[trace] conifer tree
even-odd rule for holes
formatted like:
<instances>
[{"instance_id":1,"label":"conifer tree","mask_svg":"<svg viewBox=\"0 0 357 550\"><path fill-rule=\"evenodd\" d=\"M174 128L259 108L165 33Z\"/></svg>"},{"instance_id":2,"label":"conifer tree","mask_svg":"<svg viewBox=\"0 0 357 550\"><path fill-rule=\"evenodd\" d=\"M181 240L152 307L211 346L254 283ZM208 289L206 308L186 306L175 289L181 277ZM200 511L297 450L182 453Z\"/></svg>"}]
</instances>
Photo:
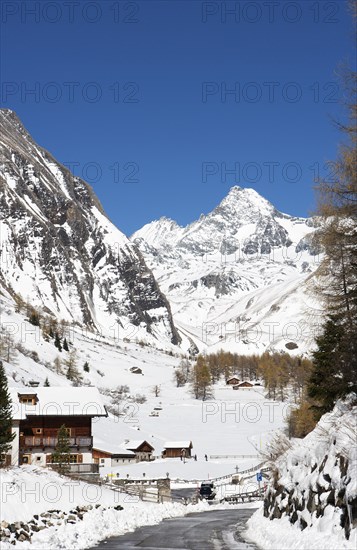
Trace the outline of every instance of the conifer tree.
<instances>
[{"instance_id":1,"label":"conifer tree","mask_svg":"<svg viewBox=\"0 0 357 550\"><path fill-rule=\"evenodd\" d=\"M62 351L62 347L60 338L58 332L56 332L55 335L55 340L54 344L60 352Z\"/></svg>"},{"instance_id":2,"label":"conifer tree","mask_svg":"<svg viewBox=\"0 0 357 550\"><path fill-rule=\"evenodd\" d=\"M343 397L352 391L357 392L357 387L356 372L353 366L353 360L350 347L349 336L346 332L344 324L338 318L329 317L324 326L324 330L321 336L316 339L317 348L313 353L313 368L308 387L308 396L318 402L314 407L317 419L324 413L330 411L339 397Z\"/></svg>"},{"instance_id":3,"label":"conifer tree","mask_svg":"<svg viewBox=\"0 0 357 550\"><path fill-rule=\"evenodd\" d=\"M317 233L317 237L324 250L324 258L317 274L317 283L315 290L325 304L326 316L322 334L316 341L318 348L314 355L314 366L309 387L309 396L317 399L319 403L318 415L331 409L338 398L356 390L357 386L357 184L356 161L357 127L357 106L355 96L357 85L357 74L347 70L345 74L345 95L350 97L351 101L347 103L349 118L347 124L339 124L347 140L341 146L335 166L334 181L321 181L318 187L319 197L319 213L324 221L322 229Z\"/></svg>"},{"instance_id":4,"label":"conifer tree","mask_svg":"<svg viewBox=\"0 0 357 550\"><path fill-rule=\"evenodd\" d=\"M33 308L30 310L29 321L32 325L36 326L40 326L40 316L38 312Z\"/></svg>"},{"instance_id":5,"label":"conifer tree","mask_svg":"<svg viewBox=\"0 0 357 550\"><path fill-rule=\"evenodd\" d=\"M63 424L58 431L57 442L55 449L52 455L52 462L58 464L58 468L61 473L65 473L69 470L70 456L70 440L66 426Z\"/></svg>"},{"instance_id":6,"label":"conifer tree","mask_svg":"<svg viewBox=\"0 0 357 550\"><path fill-rule=\"evenodd\" d=\"M78 370L77 365L77 354L75 350L71 350L68 357L64 362L67 367L67 373L66 375L67 379L71 380L74 386L78 386L81 384L82 380L82 376Z\"/></svg>"},{"instance_id":7,"label":"conifer tree","mask_svg":"<svg viewBox=\"0 0 357 550\"><path fill-rule=\"evenodd\" d=\"M12 415L11 399L8 390L7 380L2 361L0 361L0 466L4 463L4 456L11 447L11 443L15 436L15 434L11 433L12 420L11 413Z\"/></svg>"}]
</instances>

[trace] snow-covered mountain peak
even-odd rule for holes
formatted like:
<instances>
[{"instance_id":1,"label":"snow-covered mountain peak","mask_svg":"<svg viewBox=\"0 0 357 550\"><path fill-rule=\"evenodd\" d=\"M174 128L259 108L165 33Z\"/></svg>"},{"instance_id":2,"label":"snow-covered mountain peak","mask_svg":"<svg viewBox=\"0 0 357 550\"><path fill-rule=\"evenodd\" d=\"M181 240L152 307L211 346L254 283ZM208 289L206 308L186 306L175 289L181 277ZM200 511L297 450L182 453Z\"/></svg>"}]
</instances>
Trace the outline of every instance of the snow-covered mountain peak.
<instances>
[{"instance_id":1,"label":"snow-covered mountain peak","mask_svg":"<svg viewBox=\"0 0 357 550\"><path fill-rule=\"evenodd\" d=\"M304 287L304 281L318 265L313 244L312 235L318 225L310 220L291 216L279 212L272 204L253 189L234 186L215 209L185 227L181 227L171 220L161 219L141 228L132 237L149 264L171 304L176 325L200 347L212 344L224 345L223 327L227 324L235 325L241 319L247 320L272 319L274 323L280 317L279 309L284 311L282 318L287 318L288 308L295 312L301 307L301 311L293 316L295 321L304 309L307 301L302 291L298 298L292 297ZM204 327L207 323L211 326L217 326L211 339L204 335ZM261 349L268 344L263 342Z\"/></svg>"},{"instance_id":2,"label":"snow-covered mountain peak","mask_svg":"<svg viewBox=\"0 0 357 550\"><path fill-rule=\"evenodd\" d=\"M134 241L143 240L151 246L157 246L161 244L175 240L182 229L174 220L173 220L164 216L143 226L140 230L134 233L131 238Z\"/></svg>"},{"instance_id":3,"label":"snow-covered mountain peak","mask_svg":"<svg viewBox=\"0 0 357 550\"><path fill-rule=\"evenodd\" d=\"M253 189L235 186L230 189L228 194L223 199L219 205L212 211L211 215L215 215L219 214L226 218L230 219L233 216L240 220L245 222L253 220L253 221L264 216L272 216L278 213L272 204Z\"/></svg>"},{"instance_id":4,"label":"snow-covered mountain peak","mask_svg":"<svg viewBox=\"0 0 357 550\"><path fill-rule=\"evenodd\" d=\"M170 307L137 247L118 229L107 218L99 201L88 184L79 178L75 177L48 152L36 144L12 110L0 110L0 248L1 264L0 285L47 312L65 320L81 323L112 335L114 326L122 327L132 325L139 338L147 336L161 339L160 346L166 342L179 343L180 339L173 324Z\"/></svg>"}]
</instances>

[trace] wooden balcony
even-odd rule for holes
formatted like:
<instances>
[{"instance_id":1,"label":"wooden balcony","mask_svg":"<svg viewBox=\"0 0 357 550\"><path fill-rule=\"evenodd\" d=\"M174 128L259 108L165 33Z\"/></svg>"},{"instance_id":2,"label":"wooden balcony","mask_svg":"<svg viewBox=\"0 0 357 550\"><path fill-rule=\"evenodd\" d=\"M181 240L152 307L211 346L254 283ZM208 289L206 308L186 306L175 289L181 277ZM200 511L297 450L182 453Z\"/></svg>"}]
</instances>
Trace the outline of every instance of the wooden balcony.
<instances>
[{"instance_id":1,"label":"wooden balcony","mask_svg":"<svg viewBox=\"0 0 357 550\"><path fill-rule=\"evenodd\" d=\"M58 442L58 437L26 436L20 436L20 445L19 445L21 449L32 448L55 448ZM69 444L71 448L92 448L93 442L93 437L89 436L79 436L75 437L69 437Z\"/></svg>"}]
</instances>

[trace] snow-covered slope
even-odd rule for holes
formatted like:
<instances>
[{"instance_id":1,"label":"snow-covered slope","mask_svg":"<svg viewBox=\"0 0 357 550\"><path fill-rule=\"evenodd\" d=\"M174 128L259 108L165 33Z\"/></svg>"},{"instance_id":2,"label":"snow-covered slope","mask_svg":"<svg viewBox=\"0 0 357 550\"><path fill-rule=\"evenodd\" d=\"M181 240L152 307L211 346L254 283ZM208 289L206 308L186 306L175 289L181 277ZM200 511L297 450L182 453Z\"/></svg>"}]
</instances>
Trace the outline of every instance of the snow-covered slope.
<instances>
[{"instance_id":1,"label":"snow-covered slope","mask_svg":"<svg viewBox=\"0 0 357 550\"><path fill-rule=\"evenodd\" d=\"M124 336L126 327L130 333L134 327L139 336L148 334L164 343L179 344L180 338L174 326L168 302L160 290L153 275L136 246L110 222L90 187L82 180L73 176L46 151L35 143L14 113L3 108L0 112L0 241L1 267L0 282L4 288L21 295L33 305L64 319L85 324L107 334L112 334L116 326Z\"/></svg>"},{"instance_id":2,"label":"snow-covered slope","mask_svg":"<svg viewBox=\"0 0 357 550\"><path fill-rule=\"evenodd\" d=\"M213 386L214 400L203 402L193 397L190 384L176 388L174 373L182 358L181 353L159 350L153 345L144 345L131 341L124 342L75 327L66 332L70 350L77 350L76 365L83 377L82 384L98 386L103 401L110 413L108 417L93 420L94 447L106 450L119 449L125 440L145 439L153 445L155 457L160 455L166 441L191 439L197 459L184 463L178 459L158 459L154 461L114 467L113 471L135 478L144 474L148 477L165 477L168 470L172 478L199 479L231 474L237 465L241 471L260 462L259 451L275 431L282 429L289 407L288 403L274 402L266 397L263 387L255 387L249 390L235 391L222 379ZM36 379L42 387L47 379L51 387L57 387L61 396L71 389L72 382L66 378L69 351L59 352L52 339L45 338L40 328L29 323L20 312L16 312L11 297L0 294L0 314L1 324L12 331L14 340L19 350L11 362L3 361L10 388L29 387L31 381ZM112 396L119 386L127 386L127 391L113 403ZM141 367L142 374L134 374L131 367ZM158 407L158 417L151 415L153 409ZM159 386L160 394L156 397L154 391L155 386ZM60 358L61 365L55 365L55 358ZM89 364L86 372L83 368L85 362Z\"/></svg>"},{"instance_id":3,"label":"snow-covered slope","mask_svg":"<svg viewBox=\"0 0 357 550\"><path fill-rule=\"evenodd\" d=\"M248 537L263 548L270 549L280 548L313 549L349 548L355 549L357 545L357 450L356 446L357 428L357 395L352 395L346 400L337 402L333 411L323 416L314 430L302 440L296 440L290 449L281 456L276 463L276 469L265 497L264 506L249 521Z\"/></svg>"},{"instance_id":4,"label":"snow-covered slope","mask_svg":"<svg viewBox=\"0 0 357 550\"><path fill-rule=\"evenodd\" d=\"M314 234L318 225L317 220L293 217L277 211L274 206L252 189L233 187L228 194L214 210L186 227L182 227L165 217L146 225L132 236L132 241L137 244L170 302L176 326L188 337L192 338L200 349L222 347L243 352L262 351L268 347L281 348L289 341L294 340L298 345L298 353L310 348L313 338L310 325L305 320L316 315L311 310L311 297L306 294L306 282L319 264L321 251L314 245Z\"/></svg>"}]
</instances>

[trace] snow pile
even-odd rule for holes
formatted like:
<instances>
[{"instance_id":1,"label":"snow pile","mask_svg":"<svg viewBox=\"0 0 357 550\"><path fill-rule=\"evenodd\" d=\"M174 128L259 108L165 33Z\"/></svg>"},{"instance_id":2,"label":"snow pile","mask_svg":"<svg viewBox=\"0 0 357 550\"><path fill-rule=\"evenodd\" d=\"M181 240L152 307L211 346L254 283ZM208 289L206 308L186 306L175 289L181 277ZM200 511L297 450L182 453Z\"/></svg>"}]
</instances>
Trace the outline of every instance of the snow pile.
<instances>
[{"instance_id":1,"label":"snow pile","mask_svg":"<svg viewBox=\"0 0 357 550\"><path fill-rule=\"evenodd\" d=\"M357 548L357 459L356 436L357 416L356 395L352 395L347 400L338 402L332 412L323 416L315 429L302 440L296 440L290 449L279 458L262 507L256 512L248 522L247 537L263 548L340 549Z\"/></svg>"},{"instance_id":2,"label":"snow pile","mask_svg":"<svg viewBox=\"0 0 357 550\"><path fill-rule=\"evenodd\" d=\"M72 480L47 469L40 469L28 466L1 471L1 520L11 522L29 520L36 514L55 509L69 511L77 506L92 504L93 509L84 514L83 520L73 524L62 522L33 534L32 542L26 541L17 544L22 548L51 549L82 549L90 547L108 537L121 535L145 525L154 525L166 518L180 517L192 512L208 510L208 503L202 502L195 506L176 503L155 504L138 501L137 497L117 493L104 486L98 486ZM2 542L1 547L5 550L14 547L10 544ZM113 508L119 504L124 508L121 512Z\"/></svg>"}]
</instances>

